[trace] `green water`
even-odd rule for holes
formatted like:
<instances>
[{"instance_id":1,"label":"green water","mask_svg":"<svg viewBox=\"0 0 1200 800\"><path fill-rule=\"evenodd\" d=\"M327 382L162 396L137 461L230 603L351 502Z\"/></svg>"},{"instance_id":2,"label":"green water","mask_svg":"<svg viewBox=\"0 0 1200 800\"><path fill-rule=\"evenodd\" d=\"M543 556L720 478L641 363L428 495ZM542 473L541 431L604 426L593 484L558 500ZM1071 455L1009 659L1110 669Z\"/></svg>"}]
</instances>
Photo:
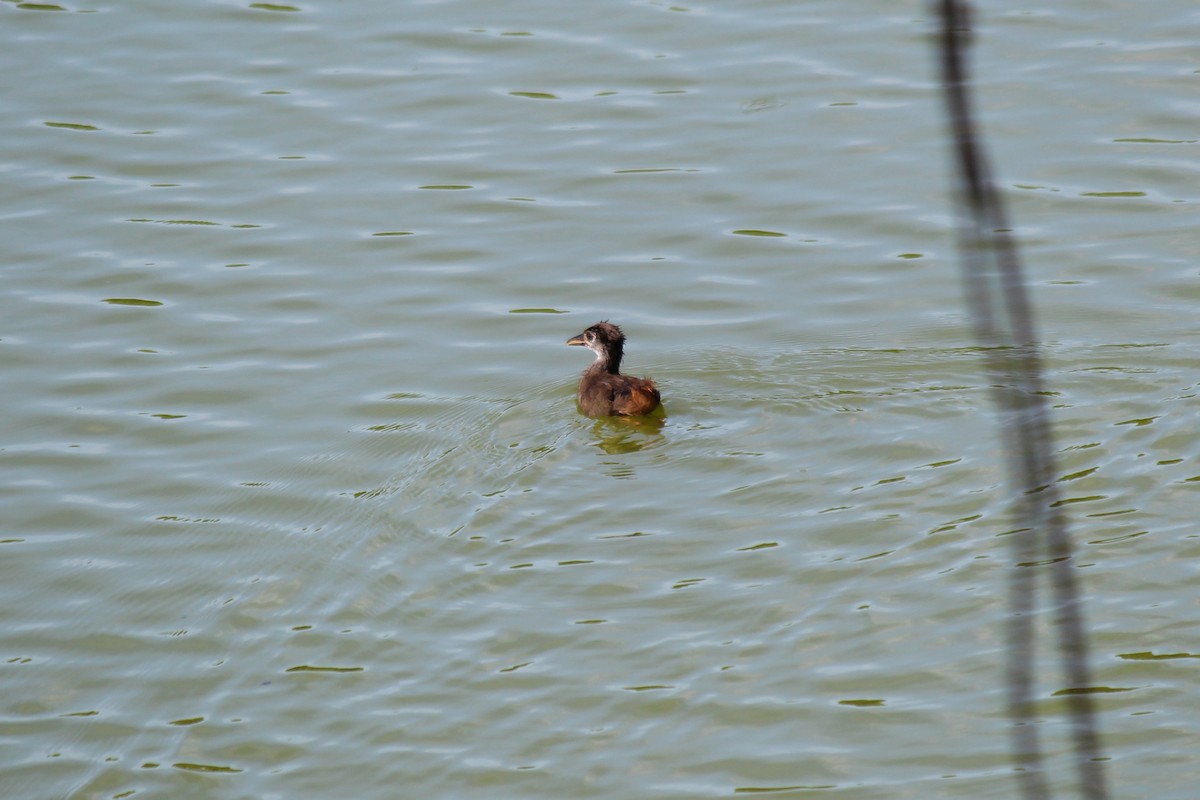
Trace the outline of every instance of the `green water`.
<instances>
[{"instance_id":1,"label":"green water","mask_svg":"<svg viewBox=\"0 0 1200 800\"><path fill-rule=\"evenodd\" d=\"M8 303L0 333L7 406L0 425L5 521L0 537L1 795L16 798L232 797L481 798L810 796L860 798L1014 797L1003 681L1007 503L987 387L958 288L943 137L925 6L893 3L500 4L445 3L6 5L3 266ZM1180 10L1080 3L1040 12L985 7L977 29L980 105L1029 269L1045 343L1064 500L1074 529L1093 647L1094 693L1114 796L1192 797L1191 750L1200 732L1194 688L1197 441L1194 39ZM589 357L562 341L602 317L627 329L627 369L659 381L667 413L662 425L586 420L573 408L574 383ZM1037 692L1054 788L1070 796L1069 730L1045 625Z\"/></svg>"}]
</instances>

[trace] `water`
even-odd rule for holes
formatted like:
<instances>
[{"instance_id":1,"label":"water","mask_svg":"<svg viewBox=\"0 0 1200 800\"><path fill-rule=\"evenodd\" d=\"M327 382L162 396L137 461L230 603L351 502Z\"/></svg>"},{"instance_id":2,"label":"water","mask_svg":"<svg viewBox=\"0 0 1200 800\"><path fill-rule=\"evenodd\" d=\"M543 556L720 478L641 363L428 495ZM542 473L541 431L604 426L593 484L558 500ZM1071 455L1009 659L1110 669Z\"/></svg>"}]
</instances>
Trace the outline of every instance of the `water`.
<instances>
[{"instance_id":1,"label":"water","mask_svg":"<svg viewBox=\"0 0 1200 800\"><path fill-rule=\"evenodd\" d=\"M4 678L5 797L723 797L740 793L867 798L1014 796L1002 678L1008 510L987 388L958 287L928 12L922 4L718 3L703 6L325 2L300 5L7 5L4 265L9 304L0 335L8 404L0 435L6 504L0 582ZM1191 797L1189 753L1199 731L1192 689L1196 468L1194 35L1197 14L1157 4L1073 4L1051 11L981 8L975 59L987 132L1031 273L1046 349L1064 497L1074 526L1093 648L1097 703L1114 796ZM603 317L628 330L627 369L659 381L667 409L662 424L585 420L573 408L574 383L589 356L563 341ZM1056 790L1072 787L1061 683L1044 628L1038 694Z\"/></svg>"}]
</instances>

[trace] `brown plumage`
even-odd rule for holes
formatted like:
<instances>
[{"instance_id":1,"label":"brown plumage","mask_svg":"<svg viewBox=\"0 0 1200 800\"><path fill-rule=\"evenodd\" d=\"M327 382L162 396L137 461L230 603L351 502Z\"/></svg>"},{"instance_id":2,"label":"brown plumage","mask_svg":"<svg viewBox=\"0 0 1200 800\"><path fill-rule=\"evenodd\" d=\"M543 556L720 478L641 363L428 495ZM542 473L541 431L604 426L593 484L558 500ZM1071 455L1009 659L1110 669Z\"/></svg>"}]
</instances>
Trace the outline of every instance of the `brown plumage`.
<instances>
[{"instance_id":1,"label":"brown plumage","mask_svg":"<svg viewBox=\"0 0 1200 800\"><path fill-rule=\"evenodd\" d=\"M653 412L660 403L660 394L652 380L619 374L625 339L620 327L603 320L570 339L565 344L587 347L596 354L596 361L583 373L578 390L578 401L583 413L590 417L601 417L614 415L641 416Z\"/></svg>"}]
</instances>

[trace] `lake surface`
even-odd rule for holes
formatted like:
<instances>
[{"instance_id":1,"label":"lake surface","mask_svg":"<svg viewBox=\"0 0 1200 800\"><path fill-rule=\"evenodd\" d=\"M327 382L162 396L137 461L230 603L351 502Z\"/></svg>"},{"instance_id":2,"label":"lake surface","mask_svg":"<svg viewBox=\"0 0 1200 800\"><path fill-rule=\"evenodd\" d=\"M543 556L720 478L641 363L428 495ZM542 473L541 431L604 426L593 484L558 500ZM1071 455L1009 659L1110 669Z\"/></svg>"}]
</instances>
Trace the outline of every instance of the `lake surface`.
<instances>
[{"instance_id":1,"label":"lake surface","mask_svg":"<svg viewBox=\"0 0 1200 800\"><path fill-rule=\"evenodd\" d=\"M3 261L8 310L0 327L6 406L0 427L5 513L0 539L1 793L5 798L689 798L693 797L1008 798L1016 794L1003 680L1009 517L1001 443L959 282L930 9L923 3L760 2L551 4L530 2L20 3L4 2ZM1197 693L1198 261L1197 10L1183 3L1074 3L1044 9L983 5L975 26L978 99L995 166L1026 259L1046 355L1062 495L1077 546L1096 686L1064 686L1048 620L1040 623L1037 694L1053 789L1073 796L1066 689L1093 692L1114 797L1192 798L1200 715ZM601 318L627 329L627 370L656 378L666 399L662 420L586 420L574 408L574 384L591 355L563 342Z\"/></svg>"}]
</instances>

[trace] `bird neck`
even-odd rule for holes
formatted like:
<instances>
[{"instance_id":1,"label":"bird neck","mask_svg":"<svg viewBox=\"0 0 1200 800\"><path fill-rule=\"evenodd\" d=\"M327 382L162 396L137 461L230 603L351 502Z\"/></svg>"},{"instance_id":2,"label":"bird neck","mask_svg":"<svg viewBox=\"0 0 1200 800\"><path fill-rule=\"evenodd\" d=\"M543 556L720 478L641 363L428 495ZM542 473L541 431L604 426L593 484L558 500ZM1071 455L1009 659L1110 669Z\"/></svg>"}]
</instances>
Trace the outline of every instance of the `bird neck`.
<instances>
[{"instance_id":1,"label":"bird neck","mask_svg":"<svg viewBox=\"0 0 1200 800\"><path fill-rule=\"evenodd\" d=\"M623 357L623 346L619 343L615 343L605 350L596 351L596 360L593 364L590 370L596 372L605 372L611 374L618 374L621 361Z\"/></svg>"}]
</instances>

